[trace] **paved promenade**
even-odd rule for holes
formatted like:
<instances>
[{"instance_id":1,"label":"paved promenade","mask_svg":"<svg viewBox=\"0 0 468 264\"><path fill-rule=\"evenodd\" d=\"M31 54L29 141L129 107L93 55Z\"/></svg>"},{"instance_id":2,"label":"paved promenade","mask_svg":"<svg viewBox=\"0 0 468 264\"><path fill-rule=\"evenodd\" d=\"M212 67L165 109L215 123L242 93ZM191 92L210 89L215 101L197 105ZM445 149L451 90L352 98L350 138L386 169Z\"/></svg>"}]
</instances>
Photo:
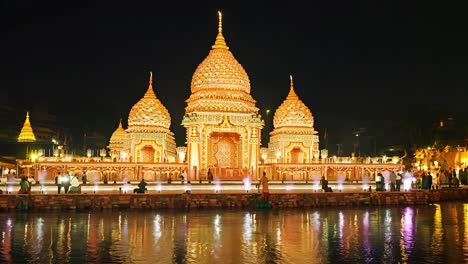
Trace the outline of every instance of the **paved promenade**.
<instances>
[{"instance_id":1,"label":"paved promenade","mask_svg":"<svg viewBox=\"0 0 468 264\"><path fill-rule=\"evenodd\" d=\"M244 185L242 181L225 181L208 183L207 181L191 183L174 181L170 184L163 182L148 182L146 194L180 194L189 191L195 194L217 193L236 194L262 192L258 187L258 181L254 181L249 184ZM318 182L292 181L270 181L269 184L270 193L286 194L289 193L319 193L324 192ZM137 188L138 181L134 181L127 184L120 182L110 182L106 184L99 182L85 184L81 184L81 194L112 194L133 193L133 189ZM351 193L362 192L369 192L369 187L371 187L371 192L375 192L375 183L351 182L344 182L342 183L330 181L329 185L332 189L334 193L341 192ZM58 189L53 181L48 181L43 184L36 184L32 186L31 194L58 194ZM0 188L4 194L16 194L19 189L19 182L1 182ZM401 192L405 191L402 185ZM467 188L467 186L462 186L459 188ZM61 193L65 193L63 187Z\"/></svg>"}]
</instances>

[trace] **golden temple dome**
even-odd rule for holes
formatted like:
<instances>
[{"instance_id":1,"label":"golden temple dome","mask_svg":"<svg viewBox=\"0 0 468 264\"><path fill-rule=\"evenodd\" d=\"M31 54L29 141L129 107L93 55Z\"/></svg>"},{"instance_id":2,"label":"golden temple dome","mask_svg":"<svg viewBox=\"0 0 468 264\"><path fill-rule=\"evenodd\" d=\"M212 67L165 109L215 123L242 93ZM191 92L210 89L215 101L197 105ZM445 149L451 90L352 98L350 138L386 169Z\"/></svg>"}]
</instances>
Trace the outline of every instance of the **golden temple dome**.
<instances>
[{"instance_id":1,"label":"golden temple dome","mask_svg":"<svg viewBox=\"0 0 468 264\"><path fill-rule=\"evenodd\" d=\"M191 97L185 101L189 104L186 108L186 112L201 111L222 111L245 112L257 112L259 108L255 107L255 101L250 94L250 81L246 72L240 63L235 58L226 44L222 31L222 17L219 11L219 19L218 32L215 43L207 56L202 63L198 66L193 75L191 85Z\"/></svg>"},{"instance_id":2,"label":"golden temple dome","mask_svg":"<svg viewBox=\"0 0 468 264\"><path fill-rule=\"evenodd\" d=\"M110 139L109 146L109 148L117 147L121 147L123 144L124 143L127 132L123 129L122 124L122 120L120 120L118 128L114 131Z\"/></svg>"},{"instance_id":3,"label":"golden temple dome","mask_svg":"<svg viewBox=\"0 0 468 264\"><path fill-rule=\"evenodd\" d=\"M290 78L290 91L286 99L278 108L275 113L273 121L274 128L291 127L309 128L313 128L313 122L314 122L312 114L310 110L299 98L294 90L292 75Z\"/></svg>"},{"instance_id":4,"label":"golden temple dome","mask_svg":"<svg viewBox=\"0 0 468 264\"><path fill-rule=\"evenodd\" d=\"M127 132L168 132L171 123L171 119L168 111L165 107L156 96L153 90L152 83L152 73L150 73L150 78L149 85L148 89L143 97L134 105L130 111L128 119L128 127Z\"/></svg>"},{"instance_id":5,"label":"golden temple dome","mask_svg":"<svg viewBox=\"0 0 468 264\"><path fill-rule=\"evenodd\" d=\"M34 142L37 141L30 123L29 116L29 112L27 112L26 118L20 133L17 140L19 142Z\"/></svg>"}]
</instances>

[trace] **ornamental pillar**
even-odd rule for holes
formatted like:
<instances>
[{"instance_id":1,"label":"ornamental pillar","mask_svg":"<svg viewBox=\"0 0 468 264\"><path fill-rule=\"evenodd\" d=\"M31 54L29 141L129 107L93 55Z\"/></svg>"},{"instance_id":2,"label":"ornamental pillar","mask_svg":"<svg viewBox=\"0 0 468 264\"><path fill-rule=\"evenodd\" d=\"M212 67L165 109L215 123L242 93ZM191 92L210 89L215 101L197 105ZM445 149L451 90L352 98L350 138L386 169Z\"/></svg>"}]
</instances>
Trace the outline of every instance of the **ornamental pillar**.
<instances>
[{"instance_id":1,"label":"ornamental pillar","mask_svg":"<svg viewBox=\"0 0 468 264\"><path fill-rule=\"evenodd\" d=\"M259 129L255 127L251 129L252 134L251 132L250 147L250 168L252 171L251 181L253 177L253 179L257 179L258 177L258 167L260 150L259 145L259 140L258 135Z\"/></svg>"},{"instance_id":2,"label":"ornamental pillar","mask_svg":"<svg viewBox=\"0 0 468 264\"><path fill-rule=\"evenodd\" d=\"M187 180L191 180L192 181L196 179L198 175L198 171L200 167L200 138L199 133L196 126L189 127L188 140L187 152L188 156L188 167L189 171L188 178Z\"/></svg>"}]
</instances>

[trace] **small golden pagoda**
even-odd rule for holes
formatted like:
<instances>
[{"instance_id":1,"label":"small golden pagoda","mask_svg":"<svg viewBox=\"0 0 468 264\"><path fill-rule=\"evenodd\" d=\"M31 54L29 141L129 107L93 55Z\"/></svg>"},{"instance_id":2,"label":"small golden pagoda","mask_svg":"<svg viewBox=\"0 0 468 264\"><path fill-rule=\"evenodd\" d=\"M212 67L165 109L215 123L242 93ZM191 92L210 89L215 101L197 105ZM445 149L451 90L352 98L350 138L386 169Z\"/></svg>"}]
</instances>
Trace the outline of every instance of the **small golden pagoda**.
<instances>
[{"instance_id":1,"label":"small golden pagoda","mask_svg":"<svg viewBox=\"0 0 468 264\"><path fill-rule=\"evenodd\" d=\"M171 122L171 118L169 112L156 96L153 90L152 82L152 73L150 73L149 87L145 94L131 109L128 118L128 126L120 154L122 161L158 163L167 162L175 162L177 156L174 135L169 129ZM118 152L118 145L111 147L111 151Z\"/></svg>"},{"instance_id":2,"label":"small golden pagoda","mask_svg":"<svg viewBox=\"0 0 468 264\"><path fill-rule=\"evenodd\" d=\"M26 118L20 133L17 140L19 142L35 142L36 140L32 127L30 123L29 116L29 112L27 112Z\"/></svg>"},{"instance_id":3,"label":"small golden pagoda","mask_svg":"<svg viewBox=\"0 0 468 264\"><path fill-rule=\"evenodd\" d=\"M110 155L113 161L120 161L122 157L121 156L123 148L123 146L127 136L127 132L123 129L122 125L122 121L121 118L118 127L113 133L111 136L110 141L108 147L110 150Z\"/></svg>"},{"instance_id":4,"label":"small golden pagoda","mask_svg":"<svg viewBox=\"0 0 468 264\"><path fill-rule=\"evenodd\" d=\"M187 105L182 123L187 132L187 155L188 167L190 171L189 178L194 179L204 178L209 168L215 176L221 179L240 179L247 175L251 175L256 178L258 162L261 130L264 123L258 113L259 109L255 106L256 102L250 94L250 80L242 65L236 60L226 43L222 31L222 16L219 11L218 33L214 44L208 55L195 71L192 78L191 87L191 96L186 100Z\"/></svg>"},{"instance_id":5,"label":"small golden pagoda","mask_svg":"<svg viewBox=\"0 0 468 264\"><path fill-rule=\"evenodd\" d=\"M290 91L285 101L279 106L274 115L273 123L274 128L270 135L270 141L268 147L268 160L283 163L310 163L314 157L318 159L319 151L319 141L318 132L314 130L314 121L313 116L310 110L299 98L295 92L292 76L290 76Z\"/></svg>"}]
</instances>

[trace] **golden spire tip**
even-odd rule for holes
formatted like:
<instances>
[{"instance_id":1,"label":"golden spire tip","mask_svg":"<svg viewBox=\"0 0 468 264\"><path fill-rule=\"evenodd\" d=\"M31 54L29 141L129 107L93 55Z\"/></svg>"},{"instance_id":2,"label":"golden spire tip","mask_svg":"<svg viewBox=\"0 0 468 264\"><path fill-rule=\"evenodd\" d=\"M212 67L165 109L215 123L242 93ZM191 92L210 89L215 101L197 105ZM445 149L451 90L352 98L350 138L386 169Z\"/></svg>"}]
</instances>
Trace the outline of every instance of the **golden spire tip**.
<instances>
[{"instance_id":1,"label":"golden spire tip","mask_svg":"<svg viewBox=\"0 0 468 264\"><path fill-rule=\"evenodd\" d=\"M218 32L222 33L222 15L221 11L218 11L219 21L218 28Z\"/></svg>"},{"instance_id":2,"label":"golden spire tip","mask_svg":"<svg viewBox=\"0 0 468 264\"><path fill-rule=\"evenodd\" d=\"M296 93L295 95L294 87L293 78L291 74L290 77L290 91L287 97L287 99L296 99L297 97Z\"/></svg>"},{"instance_id":3,"label":"golden spire tip","mask_svg":"<svg viewBox=\"0 0 468 264\"><path fill-rule=\"evenodd\" d=\"M216 48L229 49L226 44L225 40L222 33L222 15L221 11L218 11L218 19L219 17L218 26L218 33L216 38L215 43L212 47L212 48Z\"/></svg>"}]
</instances>

